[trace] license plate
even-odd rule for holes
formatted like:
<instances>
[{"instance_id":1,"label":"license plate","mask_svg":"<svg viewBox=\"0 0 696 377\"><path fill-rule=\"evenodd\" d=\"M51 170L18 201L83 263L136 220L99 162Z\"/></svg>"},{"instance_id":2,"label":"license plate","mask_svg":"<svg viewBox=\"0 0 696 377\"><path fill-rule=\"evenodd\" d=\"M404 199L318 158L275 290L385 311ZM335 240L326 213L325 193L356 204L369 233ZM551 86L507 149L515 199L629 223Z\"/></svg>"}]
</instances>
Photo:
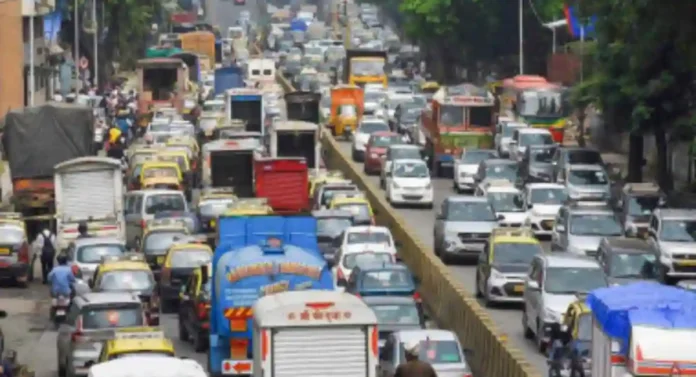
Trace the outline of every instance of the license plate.
<instances>
[{"instance_id":1,"label":"license plate","mask_svg":"<svg viewBox=\"0 0 696 377\"><path fill-rule=\"evenodd\" d=\"M12 251L8 248L0 248L0 255L9 255L11 252Z\"/></svg>"},{"instance_id":2,"label":"license plate","mask_svg":"<svg viewBox=\"0 0 696 377\"><path fill-rule=\"evenodd\" d=\"M522 285L517 285L514 287L514 291L520 293L524 291L524 286Z\"/></svg>"},{"instance_id":3,"label":"license plate","mask_svg":"<svg viewBox=\"0 0 696 377\"><path fill-rule=\"evenodd\" d=\"M64 316L66 313L66 311L64 310L57 310L56 313L57 316Z\"/></svg>"},{"instance_id":4,"label":"license plate","mask_svg":"<svg viewBox=\"0 0 696 377\"><path fill-rule=\"evenodd\" d=\"M157 257L157 263L159 264L163 264L164 262L165 257L163 256L159 256L161 257Z\"/></svg>"},{"instance_id":5,"label":"license plate","mask_svg":"<svg viewBox=\"0 0 696 377\"><path fill-rule=\"evenodd\" d=\"M215 220L211 220L210 223L210 227L214 227L216 226L216 222Z\"/></svg>"},{"instance_id":6,"label":"license plate","mask_svg":"<svg viewBox=\"0 0 696 377\"><path fill-rule=\"evenodd\" d=\"M696 260L678 260L680 261L676 261L674 262L678 265L685 266L696 266Z\"/></svg>"}]
</instances>

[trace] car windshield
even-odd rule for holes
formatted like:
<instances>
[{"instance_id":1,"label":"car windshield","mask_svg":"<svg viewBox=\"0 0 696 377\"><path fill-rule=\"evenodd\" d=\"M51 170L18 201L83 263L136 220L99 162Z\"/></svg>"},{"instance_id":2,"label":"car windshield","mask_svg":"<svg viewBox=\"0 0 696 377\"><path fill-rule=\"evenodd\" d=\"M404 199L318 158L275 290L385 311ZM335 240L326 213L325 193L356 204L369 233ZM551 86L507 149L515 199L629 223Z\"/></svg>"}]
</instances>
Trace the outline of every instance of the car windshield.
<instances>
[{"instance_id":1,"label":"car windshield","mask_svg":"<svg viewBox=\"0 0 696 377\"><path fill-rule=\"evenodd\" d=\"M554 148L531 148L530 153L530 158L532 162L537 163L551 163L555 150Z\"/></svg>"},{"instance_id":2,"label":"car windshield","mask_svg":"<svg viewBox=\"0 0 696 377\"><path fill-rule=\"evenodd\" d=\"M524 210L522 201L520 197L519 193L513 192L488 192L487 196L495 212L523 212Z\"/></svg>"},{"instance_id":3,"label":"car windshield","mask_svg":"<svg viewBox=\"0 0 696 377\"><path fill-rule=\"evenodd\" d=\"M546 270L546 276L544 284L544 291L551 294L566 294L568 295L582 293L587 293L595 289L607 286L607 282L603 272L600 268L588 267L551 267Z\"/></svg>"},{"instance_id":4,"label":"car windshield","mask_svg":"<svg viewBox=\"0 0 696 377\"><path fill-rule=\"evenodd\" d=\"M155 195L148 195L145 204L145 214L154 214L161 211L186 211L186 204L184 196L181 194L159 194Z\"/></svg>"},{"instance_id":5,"label":"car windshield","mask_svg":"<svg viewBox=\"0 0 696 377\"><path fill-rule=\"evenodd\" d=\"M201 216L208 217L216 217L220 215L226 211L236 200L229 198L231 199L222 199L208 200L204 201L199 204L199 212Z\"/></svg>"},{"instance_id":6,"label":"car windshield","mask_svg":"<svg viewBox=\"0 0 696 377\"><path fill-rule=\"evenodd\" d=\"M592 170L574 169L569 170L569 177L568 179L571 184L580 185L605 185L609 182L604 172L600 170Z\"/></svg>"},{"instance_id":7,"label":"car windshield","mask_svg":"<svg viewBox=\"0 0 696 377\"><path fill-rule=\"evenodd\" d=\"M0 225L0 243L9 244L17 244L22 242L25 238L25 233L23 229L19 226L7 225Z\"/></svg>"},{"instance_id":8,"label":"car windshield","mask_svg":"<svg viewBox=\"0 0 696 377\"><path fill-rule=\"evenodd\" d=\"M554 143L553 139L549 133L525 133L520 134L520 141L519 146L541 145L549 145Z\"/></svg>"},{"instance_id":9,"label":"car windshield","mask_svg":"<svg viewBox=\"0 0 696 377\"><path fill-rule=\"evenodd\" d=\"M206 250L197 249L191 250L180 249L172 252L170 259L170 263L172 268L191 268L198 267L211 261L212 256L210 252Z\"/></svg>"},{"instance_id":10,"label":"car windshield","mask_svg":"<svg viewBox=\"0 0 696 377\"><path fill-rule=\"evenodd\" d=\"M540 245L536 243L524 243L504 242L502 243L496 243L493 252L493 263L502 265L509 264L516 264L529 265L533 259L535 255L543 252L543 251Z\"/></svg>"},{"instance_id":11,"label":"car windshield","mask_svg":"<svg viewBox=\"0 0 696 377\"><path fill-rule=\"evenodd\" d=\"M410 292L415 291L415 284L409 272L404 270L384 270L380 271L371 271L367 272L362 276L361 289L368 290L390 289L397 290L404 290Z\"/></svg>"},{"instance_id":12,"label":"car windshield","mask_svg":"<svg viewBox=\"0 0 696 377\"><path fill-rule=\"evenodd\" d=\"M587 341L591 341L592 337L592 330L593 326L592 315L589 313L579 315L578 320L578 337L577 335L578 340Z\"/></svg>"},{"instance_id":13,"label":"car windshield","mask_svg":"<svg viewBox=\"0 0 696 377\"><path fill-rule=\"evenodd\" d=\"M424 163L417 164L413 163L397 163L393 170L393 176L401 178L426 178L430 176L429 171L427 167Z\"/></svg>"},{"instance_id":14,"label":"car windshield","mask_svg":"<svg viewBox=\"0 0 696 377\"><path fill-rule=\"evenodd\" d=\"M462 152L461 161L466 164L478 164L481 162L491 158L495 158L495 152L486 150L479 150L477 151L466 151Z\"/></svg>"},{"instance_id":15,"label":"car windshield","mask_svg":"<svg viewBox=\"0 0 696 377\"><path fill-rule=\"evenodd\" d=\"M518 173L518 165L505 163L506 164L491 164L486 166L485 177L487 179L504 179L513 182L517 179Z\"/></svg>"},{"instance_id":16,"label":"car windshield","mask_svg":"<svg viewBox=\"0 0 696 377\"><path fill-rule=\"evenodd\" d=\"M358 219L362 219L371 218L371 215L369 205L366 203L345 203L341 204L333 205L332 209L334 209L349 212L354 218Z\"/></svg>"},{"instance_id":17,"label":"car windshield","mask_svg":"<svg viewBox=\"0 0 696 377\"><path fill-rule=\"evenodd\" d=\"M655 279L657 271L656 261L657 261L655 254L649 253L615 253L611 256L610 267L610 276L617 278Z\"/></svg>"},{"instance_id":18,"label":"car windshield","mask_svg":"<svg viewBox=\"0 0 696 377\"><path fill-rule=\"evenodd\" d=\"M99 286L99 290L104 291L141 291L151 289L154 285L154 280L151 271L149 270L122 270L106 272L102 275Z\"/></svg>"},{"instance_id":19,"label":"car windshield","mask_svg":"<svg viewBox=\"0 0 696 377\"><path fill-rule=\"evenodd\" d=\"M463 363L459 346L456 341L436 340L425 340L420 342L418 349L419 349L419 360L435 365L444 364ZM404 344L402 343L400 347L401 351L401 360L405 360L405 355Z\"/></svg>"},{"instance_id":20,"label":"car windshield","mask_svg":"<svg viewBox=\"0 0 696 377\"><path fill-rule=\"evenodd\" d=\"M343 261L343 267L347 269L351 270L357 266L366 266L378 264L386 264L394 262L392 255L388 253L382 253L362 252L360 253L353 253L346 255Z\"/></svg>"},{"instance_id":21,"label":"car windshield","mask_svg":"<svg viewBox=\"0 0 696 377\"><path fill-rule=\"evenodd\" d=\"M497 221L495 216L491 205L487 202L462 202L450 201L447 208L446 220L449 221L483 222Z\"/></svg>"},{"instance_id":22,"label":"car windshield","mask_svg":"<svg viewBox=\"0 0 696 377\"><path fill-rule=\"evenodd\" d=\"M384 232L376 231L351 231L347 237L347 244L358 244L373 243L384 244L390 246L391 244L391 238L389 234Z\"/></svg>"},{"instance_id":23,"label":"car windshield","mask_svg":"<svg viewBox=\"0 0 696 377\"><path fill-rule=\"evenodd\" d=\"M186 233L183 231L179 231L175 232L156 232L148 234L145 238L143 249L145 254L156 255L164 255L169 247L178 239L180 239L186 236Z\"/></svg>"},{"instance_id":24,"label":"car windshield","mask_svg":"<svg viewBox=\"0 0 696 377\"><path fill-rule=\"evenodd\" d=\"M575 164L587 164L591 165L596 164L602 164L603 162L600 153L596 151L588 150L576 150L568 152L568 163L572 165Z\"/></svg>"},{"instance_id":25,"label":"car windshield","mask_svg":"<svg viewBox=\"0 0 696 377\"><path fill-rule=\"evenodd\" d=\"M572 235L583 236L621 236L623 233L622 228L619 222L613 214L580 214L571 216L570 225L570 232Z\"/></svg>"},{"instance_id":26,"label":"car windshield","mask_svg":"<svg viewBox=\"0 0 696 377\"><path fill-rule=\"evenodd\" d=\"M404 159L418 159L422 158L420 150L416 148L391 148L391 160Z\"/></svg>"},{"instance_id":27,"label":"car windshield","mask_svg":"<svg viewBox=\"0 0 696 377\"><path fill-rule=\"evenodd\" d=\"M102 258L106 256L116 256L121 255L126 252L125 246L121 244L95 244L91 245L86 245L78 248L76 254L76 260L81 263L101 263Z\"/></svg>"},{"instance_id":28,"label":"car windshield","mask_svg":"<svg viewBox=\"0 0 696 377\"><path fill-rule=\"evenodd\" d=\"M377 318L379 325L409 325L420 326L420 319L418 309L414 302L414 304L400 304L396 305L374 304L369 306L374 312Z\"/></svg>"},{"instance_id":29,"label":"car windshield","mask_svg":"<svg viewBox=\"0 0 696 377\"><path fill-rule=\"evenodd\" d=\"M321 236L334 238L343 233L347 228L351 226L352 222L351 218L342 218L339 217L335 218L317 218L317 235L321 237Z\"/></svg>"},{"instance_id":30,"label":"car windshield","mask_svg":"<svg viewBox=\"0 0 696 377\"><path fill-rule=\"evenodd\" d=\"M121 304L104 306L100 305L96 306L87 306L81 311L82 327L87 330L98 329L120 328L127 327L140 327L144 325L142 307L140 303L135 304Z\"/></svg>"},{"instance_id":31,"label":"car windshield","mask_svg":"<svg viewBox=\"0 0 696 377\"><path fill-rule=\"evenodd\" d=\"M636 196L628 198L628 214L631 216L646 216L652 214L653 210L658 207L661 201L661 197L657 196Z\"/></svg>"},{"instance_id":32,"label":"car windshield","mask_svg":"<svg viewBox=\"0 0 696 377\"><path fill-rule=\"evenodd\" d=\"M321 201L322 205L327 206L329 205L335 195L339 193L354 192L356 193L359 192L354 186L338 186L334 187L328 187L323 190L322 195Z\"/></svg>"},{"instance_id":33,"label":"car windshield","mask_svg":"<svg viewBox=\"0 0 696 377\"><path fill-rule=\"evenodd\" d=\"M371 134L375 132L384 131L390 131L389 127L386 123L380 122L363 122L360 126L358 132L360 133L367 134Z\"/></svg>"},{"instance_id":34,"label":"car windshield","mask_svg":"<svg viewBox=\"0 0 696 377\"><path fill-rule=\"evenodd\" d=\"M386 136L373 136L372 142L372 146L376 147L385 148L393 144L401 143L401 137L398 135L390 135Z\"/></svg>"},{"instance_id":35,"label":"car windshield","mask_svg":"<svg viewBox=\"0 0 696 377\"><path fill-rule=\"evenodd\" d=\"M696 242L696 220L686 220L683 219L679 220L662 220L662 228L660 231L660 238L662 241L673 242Z\"/></svg>"},{"instance_id":36,"label":"car windshield","mask_svg":"<svg viewBox=\"0 0 696 377\"><path fill-rule=\"evenodd\" d=\"M565 189L561 188L535 188L531 190L530 197L530 203L534 204L549 205L558 205L562 204L566 201L567 195Z\"/></svg>"}]
</instances>

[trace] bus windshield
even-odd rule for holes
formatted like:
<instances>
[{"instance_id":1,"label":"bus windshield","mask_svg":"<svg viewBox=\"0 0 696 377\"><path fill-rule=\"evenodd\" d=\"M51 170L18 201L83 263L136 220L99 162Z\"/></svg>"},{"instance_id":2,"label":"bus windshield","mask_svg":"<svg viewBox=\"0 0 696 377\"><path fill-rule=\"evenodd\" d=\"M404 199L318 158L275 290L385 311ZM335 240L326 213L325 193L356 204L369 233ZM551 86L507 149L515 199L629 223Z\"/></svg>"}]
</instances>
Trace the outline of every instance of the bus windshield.
<instances>
[{"instance_id":1,"label":"bus windshield","mask_svg":"<svg viewBox=\"0 0 696 377\"><path fill-rule=\"evenodd\" d=\"M548 117L558 117L563 115L563 102L562 93L558 91L540 90L530 90L522 93L517 104L520 115L525 116Z\"/></svg>"}]
</instances>

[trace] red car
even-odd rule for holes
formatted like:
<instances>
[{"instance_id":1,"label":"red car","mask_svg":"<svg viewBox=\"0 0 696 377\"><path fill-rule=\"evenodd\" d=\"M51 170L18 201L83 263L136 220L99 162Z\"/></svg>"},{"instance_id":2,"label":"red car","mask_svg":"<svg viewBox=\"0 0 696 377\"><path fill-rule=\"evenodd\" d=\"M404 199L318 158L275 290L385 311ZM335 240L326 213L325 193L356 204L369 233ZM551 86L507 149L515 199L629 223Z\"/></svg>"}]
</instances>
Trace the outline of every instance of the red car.
<instances>
[{"instance_id":1,"label":"red car","mask_svg":"<svg viewBox=\"0 0 696 377\"><path fill-rule=\"evenodd\" d=\"M389 131L380 131L372 134L366 146L364 164L364 170L365 174L380 174L382 167L382 158L390 145L403 143L401 137L398 133Z\"/></svg>"}]
</instances>

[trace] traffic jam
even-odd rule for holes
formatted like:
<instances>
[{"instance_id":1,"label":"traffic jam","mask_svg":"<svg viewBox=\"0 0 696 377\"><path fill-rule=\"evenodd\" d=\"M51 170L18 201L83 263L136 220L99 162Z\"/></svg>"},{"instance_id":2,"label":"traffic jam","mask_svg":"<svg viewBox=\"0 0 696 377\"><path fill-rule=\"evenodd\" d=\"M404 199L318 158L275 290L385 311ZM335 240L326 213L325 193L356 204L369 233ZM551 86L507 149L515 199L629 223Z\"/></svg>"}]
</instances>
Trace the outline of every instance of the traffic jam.
<instances>
[{"instance_id":1,"label":"traffic jam","mask_svg":"<svg viewBox=\"0 0 696 377\"><path fill-rule=\"evenodd\" d=\"M484 307L520 310L520 332L546 360L549 376L666 376L690 374L696 362L692 304L696 295L696 212L667 205L666 195L653 183L620 183L618 171L594 148L564 145L566 89L537 76L517 76L485 85L436 83L426 72L418 47L402 42L396 32L382 23L377 6L347 2L339 4L341 23L350 25L348 39L314 6L267 6L270 23L265 26L242 9L237 25L224 30L204 23L175 25L176 33L162 34L137 65L137 108L131 132L95 131L95 123L117 123L101 110L80 105L47 104L6 116L3 140L12 180L14 211L0 212L0 276L20 289L36 283L35 266L41 262L44 281L52 295L49 317L56 332L58 377L160 375L347 376L400 376L426 366L437 376L475 376L469 360L478 350L465 348L455 332L437 327L428 310L428 294L400 257L401 243L381 224L364 190L340 171L326 169L321 140L325 132L338 139L346 157L371 178L391 206L417 217L433 216L432 251L446 265L471 265L474 293ZM185 342L204 362L183 357L175 341ZM297 91L285 93L276 76L283 76ZM176 334L164 334L163 322L175 320ZM109 158L109 149L123 147L123 159ZM57 260L44 258L54 247ZM60 289L62 281L70 282L67 293Z\"/></svg>"}]
</instances>

